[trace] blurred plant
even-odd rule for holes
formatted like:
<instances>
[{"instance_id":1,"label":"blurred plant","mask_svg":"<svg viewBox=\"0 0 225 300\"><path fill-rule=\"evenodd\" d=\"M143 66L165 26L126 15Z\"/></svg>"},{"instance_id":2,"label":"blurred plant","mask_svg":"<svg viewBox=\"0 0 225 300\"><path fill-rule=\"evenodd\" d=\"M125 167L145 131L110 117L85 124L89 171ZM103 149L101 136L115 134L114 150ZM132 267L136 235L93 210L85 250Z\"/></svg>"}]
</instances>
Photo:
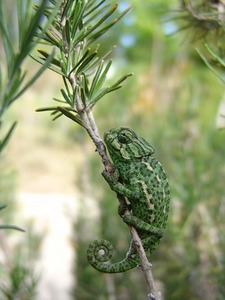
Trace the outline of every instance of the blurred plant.
<instances>
[{"instance_id":1,"label":"blurred plant","mask_svg":"<svg viewBox=\"0 0 225 300\"><path fill-rule=\"evenodd\" d=\"M6 111L37 79L43 72L53 58L53 52L40 69L26 82L27 72L22 70L22 66L25 60L29 55L32 50L37 44L40 38L36 38L38 29L41 23L43 23L43 15L47 0L42 0L40 5L34 12L32 0L19 0L13 1L12 5L15 10L17 24L13 23L11 15L15 12L13 11L10 12L11 16L7 15L7 8L10 2L0 0L0 35L3 47L1 55L2 62L0 68L0 131L2 128L2 122L3 115ZM5 135L0 138L0 153L4 149L10 138L16 126L16 121L10 127ZM54 11L53 8L51 18L48 19L42 27L43 32L48 27L57 9L57 4Z\"/></svg>"},{"instance_id":2,"label":"blurred plant","mask_svg":"<svg viewBox=\"0 0 225 300\"><path fill-rule=\"evenodd\" d=\"M25 232L23 229L13 225L0 225L0 229L14 229ZM4 206L0 206L0 210L4 209L5 207L6 209L6 205L2 205Z\"/></svg>"},{"instance_id":3,"label":"blurred plant","mask_svg":"<svg viewBox=\"0 0 225 300\"><path fill-rule=\"evenodd\" d=\"M176 32L184 30L191 35L191 39L197 43L198 47L197 51L200 56L204 62L219 78L225 84L224 72L225 62L225 45L223 36L225 32L225 0L211 0L207 1L201 0L196 1L188 0L180 0L180 8L175 12L177 16L173 18L176 20L179 28ZM219 114L219 118L224 118L224 112Z\"/></svg>"},{"instance_id":4,"label":"blurred plant","mask_svg":"<svg viewBox=\"0 0 225 300\"><path fill-rule=\"evenodd\" d=\"M40 37L37 37L37 32L41 23L43 23L42 30L51 24L51 18L43 20L43 13L47 4L47 0L42 0L38 9L33 10L33 0L26 0L6 1L0 0L0 35L1 47L0 55L1 59L0 74L0 164L3 160L2 153L10 139L16 127L16 121L11 125L8 130L3 129L3 123L7 123L5 117L6 112L16 100L18 100L21 96L35 81L43 72L53 57L54 53L52 53L46 62L31 78L27 80L27 72L22 69L24 62L32 50L36 45ZM36 278L34 278L34 271L33 266L29 265L27 261L22 261L22 251L30 251L30 247L19 251L19 243L15 252L8 249L6 256L11 260L5 273L3 264L0 269L1 277L1 284L0 289L2 292L1 300L4 294L4 299L31 299L37 283ZM11 197L11 186L8 187L11 175L5 174L1 163L1 175L0 186L1 202L10 202L10 205L14 203ZM24 231L23 229L13 225L0 225L0 229L14 229ZM0 241L1 245L1 249L4 253L4 236L1 230L1 237ZM52 13L52 18L58 7L56 6ZM0 205L0 210L4 209L7 205ZM37 253L37 248L33 248L33 253ZM8 218L8 214L3 216L3 219ZM3 277L6 276L6 283L4 283ZM26 252L26 259L29 257ZM10 194L9 199L6 198ZM13 19L17 22L12 22Z\"/></svg>"},{"instance_id":5,"label":"blurred plant","mask_svg":"<svg viewBox=\"0 0 225 300\"><path fill-rule=\"evenodd\" d=\"M36 261L38 260L40 253L40 247L44 237L44 233L37 230L34 223L26 218L23 222L26 229L26 234L22 237L12 231L0 230L0 298L5 300L10 299L30 300L36 292L40 277L41 274L36 270ZM20 208L15 200L16 194L15 182L17 178L15 172L5 158L4 154L0 156L0 202L4 201L10 209L7 213L0 214L0 223L4 223L9 224L19 217L15 216L15 212ZM7 225L6 228L10 228L12 227Z\"/></svg>"},{"instance_id":6,"label":"blurred plant","mask_svg":"<svg viewBox=\"0 0 225 300\"><path fill-rule=\"evenodd\" d=\"M212 0L207 1L203 0L191 1L193 0L180 0L180 9L176 12L177 18L180 22L180 30L188 30L192 29L191 33L194 40L207 39L205 38L213 39L213 37L217 36L217 38L224 34L224 22L225 4L223 0L216 1Z\"/></svg>"},{"instance_id":7,"label":"blurred plant","mask_svg":"<svg viewBox=\"0 0 225 300\"><path fill-rule=\"evenodd\" d=\"M10 4L10 1L4 1L0 0L0 37L3 46L0 53L2 62L0 68L0 155L10 139L16 126L16 122L15 121L4 134L2 133L3 121L3 116L8 109L35 81L43 72L53 57L53 52L50 56L39 70L26 83L27 73L22 68L23 63L37 43L40 38L35 37L41 22L43 22L43 13L47 2L46 0L42 0L38 9L34 12L32 0L18 0L11 3L13 8L10 13L10 17L7 13L7 9ZM0 229L16 229L22 231L22 229L16 226L8 225L1 225ZM52 18L49 18L42 27L43 32L50 23L53 17L57 7L52 12ZM14 12L15 9L17 25L11 21L11 16ZM0 210L4 209L6 205L1 205Z\"/></svg>"},{"instance_id":8,"label":"blurred plant","mask_svg":"<svg viewBox=\"0 0 225 300\"><path fill-rule=\"evenodd\" d=\"M4 265L1 265L1 273L0 298L7 300L15 299L26 300L36 299L37 287L41 277L41 274L38 274L36 270L36 262L39 257L39 249L41 244L43 240L43 233L38 234L34 227L32 222L28 222L26 226L27 228L27 232L26 241L21 243L20 241L14 243L13 247L13 251L9 249L6 243L4 243L4 237L5 236L1 235L1 240L0 244L2 249L5 256Z\"/></svg>"}]
</instances>

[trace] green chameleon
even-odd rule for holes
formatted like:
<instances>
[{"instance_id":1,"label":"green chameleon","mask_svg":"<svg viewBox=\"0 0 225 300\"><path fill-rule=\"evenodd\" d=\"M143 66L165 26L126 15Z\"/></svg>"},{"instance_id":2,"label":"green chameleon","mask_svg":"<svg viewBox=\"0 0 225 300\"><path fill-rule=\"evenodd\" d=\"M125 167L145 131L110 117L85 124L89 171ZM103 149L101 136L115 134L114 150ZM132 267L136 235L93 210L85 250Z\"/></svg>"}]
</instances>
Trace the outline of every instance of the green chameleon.
<instances>
[{"instance_id":1,"label":"green chameleon","mask_svg":"<svg viewBox=\"0 0 225 300\"><path fill-rule=\"evenodd\" d=\"M112 175L105 171L102 174L109 184L112 190L125 197L129 204L119 206L119 213L125 223L131 226L135 227L141 239L145 251L151 253L156 249L163 234L168 216L170 197L169 184L165 173L160 163L152 156L154 149L149 143L142 138L137 136L135 132L128 128L122 127L112 129L104 134L104 140L116 170ZM124 260L116 263L107 263L112 256L112 246L107 240L99 240L93 242L89 247L87 251L87 259L92 266L99 271L107 273L115 273L124 272L133 268L139 265L140 261L133 241L131 240L130 248ZM127 209L130 211L130 215L124 214Z\"/></svg>"}]
</instances>

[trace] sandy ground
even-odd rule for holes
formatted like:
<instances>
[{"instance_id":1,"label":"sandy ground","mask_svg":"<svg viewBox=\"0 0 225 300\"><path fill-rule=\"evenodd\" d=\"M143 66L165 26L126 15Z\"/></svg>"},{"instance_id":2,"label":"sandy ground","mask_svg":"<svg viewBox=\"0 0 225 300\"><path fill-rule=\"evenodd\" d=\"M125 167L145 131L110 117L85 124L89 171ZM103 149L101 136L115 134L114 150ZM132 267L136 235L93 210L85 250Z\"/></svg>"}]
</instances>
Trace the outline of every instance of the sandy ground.
<instances>
[{"instance_id":1,"label":"sandy ground","mask_svg":"<svg viewBox=\"0 0 225 300\"><path fill-rule=\"evenodd\" d=\"M72 234L71 223L68 217L68 211L75 216L76 211L74 195L34 193L20 193L18 199L21 209L23 215L19 217L34 218L35 222L35 227L37 227L39 232L44 231L46 234L41 250L41 258L37 265L37 269L41 272L42 276L38 290L37 300L70 300L69 292L74 282L71 270L74 262L74 255L72 246L70 242Z\"/></svg>"}]
</instances>

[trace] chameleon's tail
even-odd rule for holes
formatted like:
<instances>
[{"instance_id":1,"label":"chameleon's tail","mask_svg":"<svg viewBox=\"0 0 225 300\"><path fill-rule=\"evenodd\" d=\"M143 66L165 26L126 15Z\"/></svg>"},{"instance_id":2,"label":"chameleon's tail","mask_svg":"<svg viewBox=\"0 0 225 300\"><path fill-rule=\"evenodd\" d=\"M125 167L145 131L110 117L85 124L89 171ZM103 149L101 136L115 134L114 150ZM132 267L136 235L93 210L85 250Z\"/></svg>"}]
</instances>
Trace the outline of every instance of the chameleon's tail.
<instances>
[{"instance_id":1,"label":"chameleon's tail","mask_svg":"<svg viewBox=\"0 0 225 300\"><path fill-rule=\"evenodd\" d=\"M96 240L91 244L90 244L88 249L87 252L87 258L89 262L92 266L93 267L99 271L105 273L117 273L124 272L138 266L139 262L137 255L133 254L131 254L129 250L128 254L129 253L124 260L121 261L116 263L107 263L105 262L109 261L112 256L112 252L113 248L111 244L106 240Z\"/></svg>"}]
</instances>

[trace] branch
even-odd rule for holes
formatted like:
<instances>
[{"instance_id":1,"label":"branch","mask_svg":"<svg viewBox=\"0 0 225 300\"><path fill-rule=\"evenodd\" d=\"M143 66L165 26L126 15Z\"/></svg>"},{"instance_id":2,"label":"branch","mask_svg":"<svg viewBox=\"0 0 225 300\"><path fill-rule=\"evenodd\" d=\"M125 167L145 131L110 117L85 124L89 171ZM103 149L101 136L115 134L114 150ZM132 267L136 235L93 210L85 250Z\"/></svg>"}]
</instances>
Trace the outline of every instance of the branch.
<instances>
[{"instance_id":1,"label":"branch","mask_svg":"<svg viewBox=\"0 0 225 300\"><path fill-rule=\"evenodd\" d=\"M96 147L98 153L102 159L103 164L105 168L108 172L112 172L114 167L108 157L105 146L99 134L97 126L91 109L88 110L84 109L80 115L87 131L89 135L93 141ZM148 260L147 256L143 247L142 242L135 228L129 225L131 233L133 239L141 262L141 268L146 279L147 285L149 291L148 300L161 300L161 296L159 292L156 288L153 275L151 269L151 264ZM117 197L120 203L126 203L126 199L121 195L117 193ZM78 106L82 108L83 105L81 100L77 99ZM131 214L127 209L126 214Z\"/></svg>"},{"instance_id":2,"label":"branch","mask_svg":"<svg viewBox=\"0 0 225 300\"><path fill-rule=\"evenodd\" d=\"M161 300L161 293L157 290L154 279L151 269L152 265L148 260L146 253L143 247L142 242L135 228L131 226L129 226L132 237L134 242L136 246L137 251L140 258L140 265L144 275L147 285L149 291L148 298L150 300ZM121 195L117 194L117 197L120 203L126 203L126 202L125 198ZM128 215L131 213L127 210L124 214Z\"/></svg>"},{"instance_id":3,"label":"branch","mask_svg":"<svg viewBox=\"0 0 225 300\"><path fill-rule=\"evenodd\" d=\"M131 233L136 246L137 251L141 261L141 266L144 276L146 280L147 286L150 293L148 295L148 299L151 300L161 300L161 293L157 290L154 279L153 274L151 270L152 265L151 264L148 260L140 238L135 228L134 227L130 227Z\"/></svg>"}]
</instances>

